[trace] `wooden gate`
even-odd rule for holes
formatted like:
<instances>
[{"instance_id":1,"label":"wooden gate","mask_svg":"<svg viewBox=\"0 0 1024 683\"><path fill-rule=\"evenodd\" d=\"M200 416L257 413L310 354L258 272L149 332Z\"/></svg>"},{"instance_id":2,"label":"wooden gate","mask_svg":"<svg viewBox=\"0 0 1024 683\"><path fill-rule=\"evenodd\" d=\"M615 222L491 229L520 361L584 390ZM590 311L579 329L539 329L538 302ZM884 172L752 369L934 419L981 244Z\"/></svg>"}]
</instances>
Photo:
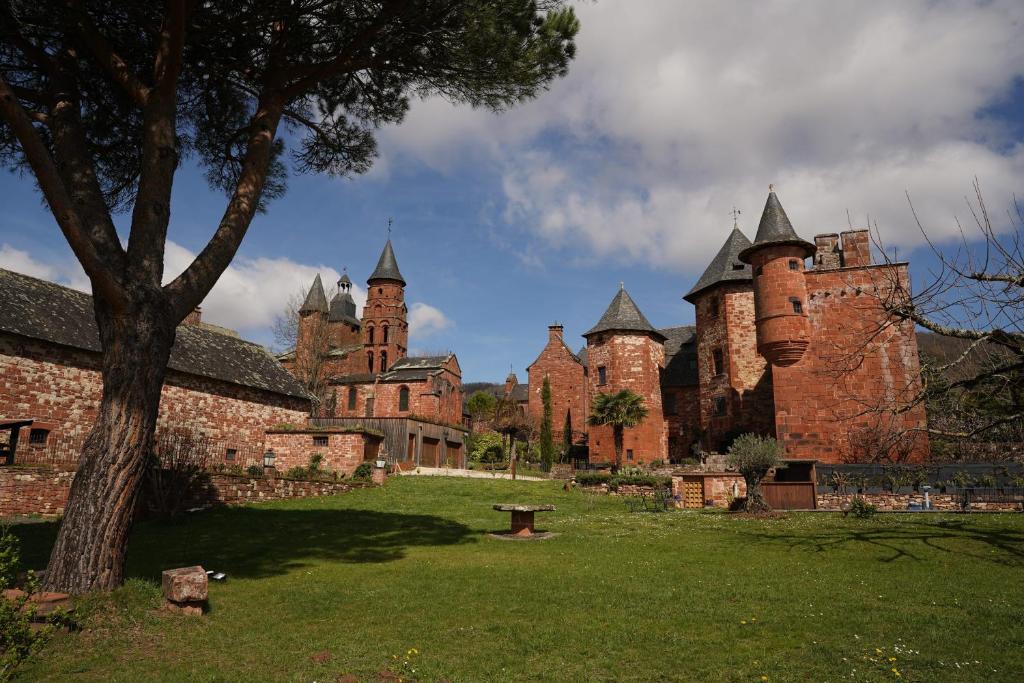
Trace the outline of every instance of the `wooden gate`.
<instances>
[{"instance_id":1,"label":"wooden gate","mask_svg":"<svg viewBox=\"0 0 1024 683\"><path fill-rule=\"evenodd\" d=\"M703 508L704 503L703 480L699 478L685 479L682 482L682 504L683 508L692 509L698 509Z\"/></svg>"},{"instance_id":2,"label":"wooden gate","mask_svg":"<svg viewBox=\"0 0 1024 683\"><path fill-rule=\"evenodd\" d=\"M438 439L427 438L423 438L420 465L424 467L438 467L440 464L440 444Z\"/></svg>"},{"instance_id":3,"label":"wooden gate","mask_svg":"<svg viewBox=\"0 0 1024 683\"><path fill-rule=\"evenodd\" d=\"M764 482L761 486L765 500L773 509L785 510L816 509L816 503L815 482Z\"/></svg>"}]
</instances>

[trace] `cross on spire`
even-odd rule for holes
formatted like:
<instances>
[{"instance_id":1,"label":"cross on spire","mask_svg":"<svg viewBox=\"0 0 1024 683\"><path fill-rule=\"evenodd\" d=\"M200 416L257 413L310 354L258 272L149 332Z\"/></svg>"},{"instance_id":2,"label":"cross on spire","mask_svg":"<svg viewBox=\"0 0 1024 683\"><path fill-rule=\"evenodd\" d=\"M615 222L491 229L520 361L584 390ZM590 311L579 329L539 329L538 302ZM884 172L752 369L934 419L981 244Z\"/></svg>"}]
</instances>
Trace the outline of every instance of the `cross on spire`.
<instances>
[{"instance_id":1,"label":"cross on spire","mask_svg":"<svg viewBox=\"0 0 1024 683\"><path fill-rule=\"evenodd\" d=\"M738 209L734 205L732 211L730 212L734 219L734 228L738 228L738 217L742 212Z\"/></svg>"}]
</instances>

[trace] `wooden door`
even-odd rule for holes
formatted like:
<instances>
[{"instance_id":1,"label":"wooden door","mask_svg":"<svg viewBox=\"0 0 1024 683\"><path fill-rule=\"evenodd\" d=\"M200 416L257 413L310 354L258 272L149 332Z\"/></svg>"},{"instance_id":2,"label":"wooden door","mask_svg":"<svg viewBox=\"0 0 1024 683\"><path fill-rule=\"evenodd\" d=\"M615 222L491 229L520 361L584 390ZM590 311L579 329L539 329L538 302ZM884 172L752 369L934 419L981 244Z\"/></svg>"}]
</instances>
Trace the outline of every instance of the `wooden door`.
<instances>
[{"instance_id":1,"label":"wooden door","mask_svg":"<svg viewBox=\"0 0 1024 683\"><path fill-rule=\"evenodd\" d=\"M426 467L438 467L440 462L440 444L438 439L434 439L424 438L422 444L422 449L420 465Z\"/></svg>"},{"instance_id":2,"label":"wooden door","mask_svg":"<svg viewBox=\"0 0 1024 683\"><path fill-rule=\"evenodd\" d=\"M693 478L695 479L684 479L682 483L683 484L682 499L683 507L689 509L699 509L703 507L704 502L703 479Z\"/></svg>"}]
</instances>

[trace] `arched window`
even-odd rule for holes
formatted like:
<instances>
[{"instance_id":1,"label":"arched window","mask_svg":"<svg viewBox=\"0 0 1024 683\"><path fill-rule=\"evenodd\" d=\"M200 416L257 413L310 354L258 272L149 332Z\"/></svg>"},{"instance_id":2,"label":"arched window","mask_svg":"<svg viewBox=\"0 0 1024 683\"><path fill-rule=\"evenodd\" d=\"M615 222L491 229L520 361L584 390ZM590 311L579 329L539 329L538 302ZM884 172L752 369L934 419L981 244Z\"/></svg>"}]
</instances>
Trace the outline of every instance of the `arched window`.
<instances>
[{"instance_id":1,"label":"arched window","mask_svg":"<svg viewBox=\"0 0 1024 683\"><path fill-rule=\"evenodd\" d=\"M367 331L367 343L372 344L374 343L374 326L368 326Z\"/></svg>"},{"instance_id":2,"label":"arched window","mask_svg":"<svg viewBox=\"0 0 1024 683\"><path fill-rule=\"evenodd\" d=\"M372 351L368 353L368 371L373 374L374 371L374 355Z\"/></svg>"},{"instance_id":3,"label":"arched window","mask_svg":"<svg viewBox=\"0 0 1024 683\"><path fill-rule=\"evenodd\" d=\"M356 387L350 387L348 393L347 406L348 410L355 410L357 403L357 391Z\"/></svg>"},{"instance_id":4,"label":"arched window","mask_svg":"<svg viewBox=\"0 0 1024 683\"><path fill-rule=\"evenodd\" d=\"M399 400L398 411L409 411L409 388L405 386L401 386L399 393Z\"/></svg>"},{"instance_id":5,"label":"arched window","mask_svg":"<svg viewBox=\"0 0 1024 683\"><path fill-rule=\"evenodd\" d=\"M389 339L389 328L386 324L382 328L382 339L383 343L387 343Z\"/></svg>"},{"instance_id":6,"label":"arched window","mask_svg":"<svg viewBox=\"0 0 1024 683\"><path fill-rule=\"evenodd\" d=\"M387 371L387 360L388 360L386 351L382 351L380 355L380 368L381 372Z\"/></svg>"}]
</instances>

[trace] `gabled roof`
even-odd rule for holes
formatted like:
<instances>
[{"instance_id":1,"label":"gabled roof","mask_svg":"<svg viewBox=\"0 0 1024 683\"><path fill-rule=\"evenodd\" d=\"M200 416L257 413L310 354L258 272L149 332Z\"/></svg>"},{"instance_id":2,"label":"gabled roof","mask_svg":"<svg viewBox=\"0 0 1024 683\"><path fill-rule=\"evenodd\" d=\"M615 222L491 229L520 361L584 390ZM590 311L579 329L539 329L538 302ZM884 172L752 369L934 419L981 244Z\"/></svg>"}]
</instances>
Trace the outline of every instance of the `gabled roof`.
<instances>
[{"instance_id":1,"label":"gabled roof","mask_svg":"<svg viewBox=\"0 0 1024 683\"><path fill-rule=\"evenodd\" d=\"M509 395L510 398L518 403L528 402L529 398L529 384L517 384L511 391Z\"/></svg>"},{"instance_id":2,"label":"gabled roof","mask_svg":"<svg viewBox=\"0 0 1024 683\"><path fill-rule=\"evenodd\" d=\"M751 253L762 246L790 245L803 247L807 256L813 255L816 249L815 245L799 237L794 229L774 191L770 190L759 224L757 233L753 244L740 252L739 257L745 262L749 263Z\"/></svg>"},{"instance_id":3,"label":"gabled roof","mask_svg":"<svg viewBox=\"0 0 1024 683\"><path fill-rule=\"evenodd\" d=\"M390 239L387 241L374 271L370 276L368 282L380 279L399 281L404 287L406 283L399 270L395 254Z\"/></svg>"},{"instance_id":4,"label":"gabled roof","mask_svg":"<svg viewBox=\"0 0 1024 683\"><path fill-rule=\"evenodd\" d=\"M576 353L577 358L583 367L588 367L588 354L587 347L583 346L577 354Z\"/></svg>"},{"instance_id":5,"label":"gabled roof","mask_svg":"<svg viewBox=\"0 0 1024 683\"><path fill-rule=\"evenodd\" d=\"M656 329L651 324L642 313L624 288L620 288L597 324L582 335L585 337L605 331L639 331L649 333L660 341L664 341L664 336Z\"/></svg>"},{"instance_id":6,"label":"gabled roof","mask_svg":"<svg viewBox=\"0 0 1024 683\"><path fill-rule=\"evenodd\" d=\"M666 386L696 386L698 382L698 371L696 367L691 367L691 361L695 361L697 357L696 338L696 328L691 325L660 329L666 338L665 346L665 367L662 374L662 383Z\"/></svg>"},{"instance_id":7,"label":"gabled roof","mask_svg":"<svg viewBox=\"0 0 1024 683\"><path fill-rule=\"evenodd\" d=\"M327 313L329 309L321 278L319 274L317 274L313 283L305 298L303 303L299 310L300 314L305 313L318 312Z\"/></svg>"},{"instance_id":8,"label":"gabled roof","mask_svg":"<svg viewBox=\"0 0 1024 683\"><path fill-rule=\"evenodd\" d=\"M694 286L683 298L692 304L696 295L718 284L725 282L733 282L752 281L752 271L751 266L740 261L739 253L744 249L752 245L748 238L735 226L726 240L712 261Z\"/></svg>"},{"instance_id":9,"label":"gabled roof","mask_svg":"<svg viewBox=\"0 0 1024 683\"><path fill-rule=\"evenodd\" d=\"M88 294L0 268L0 331L86 351L100 353L101 349L91 298ZM169 369L185 374L213 379L274 393L306 399L310 398L301 383L278 363L263 346L200 326L179 324L168 364Z\"/></svg>"}]
</instances>

